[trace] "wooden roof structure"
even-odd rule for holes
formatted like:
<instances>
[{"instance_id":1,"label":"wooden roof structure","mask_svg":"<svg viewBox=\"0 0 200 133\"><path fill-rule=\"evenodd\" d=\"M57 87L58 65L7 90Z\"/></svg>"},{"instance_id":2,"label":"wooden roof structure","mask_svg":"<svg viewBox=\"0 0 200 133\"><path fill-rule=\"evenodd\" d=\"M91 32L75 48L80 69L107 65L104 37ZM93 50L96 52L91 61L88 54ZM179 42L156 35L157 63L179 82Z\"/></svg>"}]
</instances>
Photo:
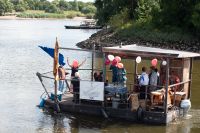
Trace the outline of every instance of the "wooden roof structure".
<instances>
[{"instance_id":1,"label":"wooden roof structure","mask_svg":"<svg viewBox=\"0 0 200 133\"><path fill-rule=\"evenodd\" d=\"M173 50L157 48L146 47L144 46L139 46L135 44L131 45L118 46L112 47L103 47L102 50L105 53L119 54L130 57L138 56L147 57L152 57L169 58L185 58L200 57L200 53L196 53L183 51Z\"/></svg>"}]
</instances>

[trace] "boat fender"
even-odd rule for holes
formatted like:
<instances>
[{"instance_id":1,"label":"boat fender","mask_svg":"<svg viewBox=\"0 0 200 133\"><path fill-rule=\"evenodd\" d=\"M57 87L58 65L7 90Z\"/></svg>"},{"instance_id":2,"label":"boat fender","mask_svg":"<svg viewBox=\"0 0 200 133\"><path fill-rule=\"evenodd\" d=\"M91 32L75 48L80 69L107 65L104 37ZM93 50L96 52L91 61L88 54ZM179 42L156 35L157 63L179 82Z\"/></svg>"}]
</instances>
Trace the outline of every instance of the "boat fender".
<instances>
[{"instance_id":1,"label":"boat fender","mask_svg":"<svg viewBox=\"0 0 200 133\"><path fill-rule=\"evenodd\" d=\"M139 106L137 110L137 119L138 121L142 121L143 119L143 110L141 106Z\"/></svg>"}]
</instances>

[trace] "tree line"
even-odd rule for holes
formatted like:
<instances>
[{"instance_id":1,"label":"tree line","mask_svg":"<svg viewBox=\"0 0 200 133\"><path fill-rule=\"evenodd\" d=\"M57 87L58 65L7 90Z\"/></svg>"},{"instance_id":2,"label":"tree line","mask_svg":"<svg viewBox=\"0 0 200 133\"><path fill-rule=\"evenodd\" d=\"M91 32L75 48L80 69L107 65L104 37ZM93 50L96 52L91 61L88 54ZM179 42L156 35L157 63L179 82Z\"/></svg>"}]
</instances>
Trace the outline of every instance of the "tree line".
<instances>
[{"instance_id":1,"label":"tree line","mask_svg":"<svg viewBox=\"0 0 200 133\"><path fill-rule=\"evenodd\" d=\"M88 2L86 3L79 1L76 0L68 2L64 0L54 0L51 2L50 2L46 0L0 0L0 15L3 15L8 12L14 12L12 11L18 12L22 12L28 10L44 10L45 12L52 13L63 13L63 11L67 11L72 10L79 11L85 14L91 13L95 13L96 11L96 7L92 4L94 3Z\"/></svg>"},{"instance_id":2,"label":"tree line","mask_svg":"<svg viewBox=\"0 0 200 133\"><path fill-rule=\"evenodd\" d=\"M96 17L98 19L98 23L102 25L105 25L111 22L112 22L113 18L117 18L118 19L114 19L115 22L119 21L119 18L124 19L124 23L129 22L127 21L139 22L143 24L151 23L154 26L158 28L166 29L171 28L178 28L184 31L189 31L195 34L200 33L200 1L198 0L111 0L95 0L94 4L97 8Z\"/></svg>"}]
</instances>

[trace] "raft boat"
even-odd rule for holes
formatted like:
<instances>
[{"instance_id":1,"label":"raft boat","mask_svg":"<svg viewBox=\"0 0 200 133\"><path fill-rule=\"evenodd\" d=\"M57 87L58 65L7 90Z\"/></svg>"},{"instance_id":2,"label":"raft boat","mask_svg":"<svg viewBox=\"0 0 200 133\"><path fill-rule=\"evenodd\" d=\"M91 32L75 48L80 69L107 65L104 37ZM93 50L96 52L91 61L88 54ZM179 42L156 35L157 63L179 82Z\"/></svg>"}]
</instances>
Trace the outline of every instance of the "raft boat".
<instances>
[{"instance_id":1,"label":"raft boat","mask_svg":"<svg viewBox=\"0 0 200 133\"><path fill-rule=\"evenodd\" d=\"M57 111L64 112L87 114L89 116L102 116L106 118L116 118L128 120L130 121L154 124L166 124L178 118L184 117L187 113L190 107L192 73L193 59L195 57L200 57L200 54L196 53L165 49L145 47L143 46L133 45L110 47L103 47L100 51L90 50L67 48L59 47L56 42L54 57L54 75L52 72L46 73L37 73L37 74L48 97L45 101L45 108L51 108ZM74 94L68 93L62 94L62 99L58 99L59 95L57 93L57 80L56 78L58 66L56 65L58 62L58 56L59 50L70 50L84 52L91 52L92 56L92 68L86 70L91 70L91 80L80 80L80 84L79 99L73 99ZM127 82L126 87L118 85L114 85L111 83L105 84L108 71L104 63L102 64L103 78L103 82L94 81L93 76L95 70L94 67L94 53L101 53L103 57L102 59L105 63L106 57L111 54L117 56L119 56L123 59L127 59L134 64L134 72L130 74L134 77L133 81ZM160 75L164 79L165 83L158 86L153 86L157 88L157 90L153 92L149 92L147 88L152 86L146 86L145 92L145 98L141 98L139 94L143 92L138 91L140 88L137 81L138 74L137 70L139 65L137 59L138 57L146 61L156 58L160 62L160 66L157 66L160 71ZM43 82L46 79L51 79L52 83L54 83L54 93L49 93L46 86ZM180 79L179 83L170 84L170 71L174 71ZM177 87L178 89L174 90L172 89ZM51 75L49 77L45 74ZM65 79L69 81L71 79Z\"/></svg>"}]
</instances>

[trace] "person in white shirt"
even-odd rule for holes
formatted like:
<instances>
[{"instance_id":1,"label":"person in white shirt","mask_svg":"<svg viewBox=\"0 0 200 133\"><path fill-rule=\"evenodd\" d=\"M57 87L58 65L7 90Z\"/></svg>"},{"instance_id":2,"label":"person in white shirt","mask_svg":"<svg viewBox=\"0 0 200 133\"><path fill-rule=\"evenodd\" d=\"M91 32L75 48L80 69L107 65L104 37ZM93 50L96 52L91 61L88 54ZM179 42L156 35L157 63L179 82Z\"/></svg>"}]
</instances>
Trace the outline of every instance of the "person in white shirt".
<instances>
[{"instance_id":1,"label":"person in white shirt","mask_svg":"<svg viewBox=\"0 0 200 133\"><path fill-rule=\"evenodd\" d=\"M142 73L139 79L140 91L140 99L145 99L145 89L146 87L149 83L149 77L147 73L146 72L146 67L142 67Z\"/></svg>"}]
</instances>

